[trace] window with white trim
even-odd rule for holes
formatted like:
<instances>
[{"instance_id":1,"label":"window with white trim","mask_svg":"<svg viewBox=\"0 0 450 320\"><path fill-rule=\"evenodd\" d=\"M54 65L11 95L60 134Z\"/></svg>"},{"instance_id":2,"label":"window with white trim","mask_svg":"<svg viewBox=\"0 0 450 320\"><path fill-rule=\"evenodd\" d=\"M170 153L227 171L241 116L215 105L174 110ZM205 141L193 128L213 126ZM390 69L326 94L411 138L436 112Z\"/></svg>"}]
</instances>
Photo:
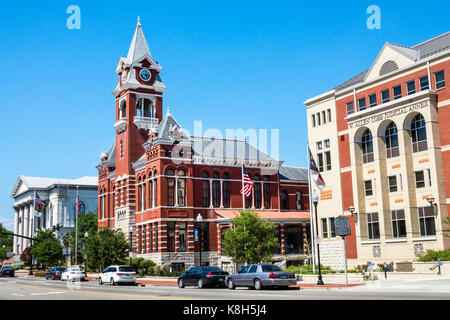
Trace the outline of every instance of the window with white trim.
<instances>
[{"instance_id":1,"label":"window with white trim","mask_svg":"<svg viewBox=\"0 0 450 320\"><path fill-rule=\"evenodd\" d=\"M436 90L441 89L445 87L445 79L444 70L441 70L437 72L434 72L435 80Z\"/></svg>"}]
</instances>

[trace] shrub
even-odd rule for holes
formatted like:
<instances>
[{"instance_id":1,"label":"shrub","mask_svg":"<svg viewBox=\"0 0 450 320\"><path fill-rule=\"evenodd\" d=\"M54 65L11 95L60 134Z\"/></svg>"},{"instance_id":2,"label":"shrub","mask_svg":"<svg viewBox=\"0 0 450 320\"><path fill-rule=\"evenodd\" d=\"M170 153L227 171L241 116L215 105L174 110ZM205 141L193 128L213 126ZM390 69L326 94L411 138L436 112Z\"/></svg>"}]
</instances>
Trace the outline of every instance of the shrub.
<instances>
[{"instance_id":1,"label":"shrub","mask_svg":"<svg viewBox=\"0 0 450 320\"><path fill-rule=\"evenodd\" d=\"M419 259L419 261L425 262L428 261L437 261L437 259L440 259L442 261L450 261L450 250L441 250L435 251L437 250L427 250L424 255L422 255Z\"/></svg>"},{"instance_id":2,"label":"shrub","mask_svg":"<svg viewBox=\"0 0 450 320\"><path fill-rule=\"evenodd\" d=\"M392 263L387 264L386 268L387 270L385 271L389 272L393 272L394 270L394 262L390 262ZM376 265L379 267L379 271L384 272L384 263L380 263Z\"/></svg>"},{"instance_id":3,"label":"shrub","mask_svg":"<svg viewBox=\"0 0 450 320\"><path fill-rule=\"evenodd\" d=\"M33 275L36 277L45 277L46 273L47 272L33 272Z\"/></svg>"}]
</instances>

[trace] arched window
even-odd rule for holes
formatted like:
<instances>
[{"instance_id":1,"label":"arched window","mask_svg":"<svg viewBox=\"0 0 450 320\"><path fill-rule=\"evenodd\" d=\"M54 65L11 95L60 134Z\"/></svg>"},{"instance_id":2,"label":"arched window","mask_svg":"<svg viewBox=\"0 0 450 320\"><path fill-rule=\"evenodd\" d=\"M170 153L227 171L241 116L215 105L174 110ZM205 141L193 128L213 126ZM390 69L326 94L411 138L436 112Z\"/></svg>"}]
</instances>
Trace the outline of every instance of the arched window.
<instances>
[{"instance_id":1,"label":"arched window","mask_svg":"<svg viewBox=\"0 0 450 320\"><path fill-rule=\"evenodd\" d=\"M154 206L153 188L153 182L152 175L153 174L149 173L149 183L148 194L149 204L149 208L153 208Z\"/></svg>"},{"instance_id":2,"label":"arched window","mask_svg":"<svg viewBox=\"0 0 450 320\"><path fill-rule=\"evenodd\" d=\"M213 207L220 207L220 181L218 180L213 180L212 184L213 202ZM220 175L216 172L214 172L213 177L213 179L220 179Z\"/></svg>"},{"instance_id":3,"label":"arched window","mask_svg":"<svg viewBox=\"0 0 450 320\"><path fill-rule=\"evenodd\" d=\"M385 135L386 153L387 158L390 158L399 156L398 136L397 127L394 122L391 122L387 127L385 131Z\"/></svg>"},{"instance_id":4,"label":"arched window","mask_svg":"<svg viewBox=\"0 0 450 320\"><path fill-rule=\"evenodd\" d=\"M137 210L139 213L142 209L142 203L141 198L142 200L142 187L143 187L141 182L141 178L139 178L138 183L138 189L137 206Z\"/></svg>"},{"instance_id":5,"label":"arched window","mask_svg":"<svg viewBox=\"0 0 450 320\"><path fill-rule=\"evenodd\" d=\"M413 152L418 152L422 151L427 150L427 139L425 121L422 115L418 113L413 119L411 123L411 132L412 142Z\"/></svg>"},{"instance_id":6,"label":"arched window","mask_svg":"<svg viewBox=\"0 0 450 320\"><path fill-rule=\"evenodd\" d=\"M288 193L286 191L282 191L281 196L281 205L283 210L288 210L289 208L289 204Z\"/></svg>"},{"instance_id":7,"label":"arched window","mask_svg":"<svg viewBox=\"0 0 450 320\"><path fill-rule=\"evenodd\" d=\"M142 98L140 99L139 99L137 103L136 110L137 110L136 115L142 117L151 118L155 117L154 110L154 106L152 101L148 99Z\"/></svg>"},{"instance_id":8,"label":"arched window","mask_svg":"<svg viewBox=\"0 0 450 320\"><path fill-rule=\"evenodd\" d=\"M202 183L202 193L203 203L203 207L210 207L210 192L209 175L207 172L203 172L202 175L203 180Z\"/></svg>"},{"instance_id":9,"label":"arched window","mask_svg":"<svg viewBox=\"0 0 450 320\"><path fill-rule=\"evenodd\" d=\"M170 169L166 171L167 179L167 202L168 206L174 206L175 204L175 183L174 170Z\"/></svg>"},{"instance_id":10,"label":"arched window","mask_svg":"<svg viewBox=\"0 0 450 320\"><path fill-rule=\"evenodd\" d=\"M373 144L371 131L368 129L366 129L362 136L361 141L362 154L363 158L363 163L369 163L374 161L373 148Z\"/></svg>"},{"instance_id":11,"label":"arched window","mask_svg":"<svg viewBox=\"0 0 450 320\"><path fill-rule=\"evenodd\" d=\"M119 119L126 119L126 102L124 99L120 105L120 110Z\"/></svg>"},{"instance_id":12,"label":"arched window","mask_svg":"<svg viewBox=\"0 0 450 320\"><path fill-rule=\"evenodd\" d=\"M178 205L181 206L185 206L186 204L186 179L184 178L186 174L185 173L183 170L179 170L178 173L178 179L177 177L178 185Z\"/></svg>"},{"instance_id":13,"label":"arched window","mask_svg":"<svg viewBox=\"0 0 450 320\"><path fill-rule=\"evenodd\" d=\"M262 191L261 186L260 179L259 175L255 175L254 180L254 205L256 209L260 209L262 205Z\"/></svg>"},{"instance_id":14,"label":"arched window","mask_svg":"<svg viewBox=\"0 0 450 320\"><path fill-rule=\"evenodd\" d=\"M142 201L141 207L142 205L142 210L145 210L147 208L146 203L146 178L147 177L143 176L142 186L141 203Z\"/></svg>"},{"instance_id":15,"label":"arched window","mask_svg":"<svg viewBox=\"0 0 450 320\"><path fill-rule=\"evenodd\" d=\"M268 176L264 176L264 208L266 209L270 209L271 207L271 202L270 183L268 183L270 180Z\"/></svg>"},{"instance_id":16,"label":"arched window","mask_svg":"<svg viewBox=\"0 0 450 320\"><path fill-rule=\"evenodd\" d=\"M154 207L157 207L158 205L158 203L157 198L158 200L157 194L158 196L157 189L157 171L154 171L153 176L153 182L154 194L153 192L154 196Z\"/></svg>"},{"instance_id":17,"label":"arched window","mask_svg":"<svg viewBox=\"0 0 450 320\"><path fill-rule=\"evenodd\" d=\"M223 185L223 204L224 208L230 208L230 182L229 180L230 178L228 173L224 173L223 180L224 178Z\"/></svg>"}]
</instances>

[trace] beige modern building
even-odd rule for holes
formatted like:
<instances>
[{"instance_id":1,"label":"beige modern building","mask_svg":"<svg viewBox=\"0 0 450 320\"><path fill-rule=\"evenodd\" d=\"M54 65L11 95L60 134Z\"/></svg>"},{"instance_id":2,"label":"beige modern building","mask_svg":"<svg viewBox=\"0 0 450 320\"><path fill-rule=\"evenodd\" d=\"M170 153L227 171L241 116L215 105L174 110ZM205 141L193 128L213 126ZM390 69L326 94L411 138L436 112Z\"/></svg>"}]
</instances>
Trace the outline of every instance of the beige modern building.
<instances>
[{"instance_id":1,"label":"beige modern building","mask_svg":"<svg viewBox=\"0 0 450 320\"><path fill-rule=\"evenodd\" d=\"M308 120L309 146L327 186L321 193L318 209L321 234L321 259L324 264L339 267L343 257L340 237L333 237L333 218L343 215L350 219L353 234L346 239L347 256L350 265L361 264L370 261L374 263L408 261L415 260L428 249L440 250L450 248L450 239L444 237L443 230L447 227L444 221L450 214L450 91L448 85L450 74L450 32L411 47L388 43L384 45L371 67L335 88L305 102Z\"/></svg>"}]
</instances>

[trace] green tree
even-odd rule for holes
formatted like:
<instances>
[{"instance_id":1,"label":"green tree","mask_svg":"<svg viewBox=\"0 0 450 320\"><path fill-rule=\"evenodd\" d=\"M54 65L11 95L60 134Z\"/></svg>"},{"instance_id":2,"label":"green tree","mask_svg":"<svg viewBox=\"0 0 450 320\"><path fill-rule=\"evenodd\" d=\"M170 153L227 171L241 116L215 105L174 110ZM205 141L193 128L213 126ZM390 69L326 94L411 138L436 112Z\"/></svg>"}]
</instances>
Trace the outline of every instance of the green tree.
<instances>
[{"instance_id":1,"label":"green tree","mask_svg":"<svg viewBox=\"0 0 450 320\"><path fill-rule=\"evenodd\" d=\"M77 261L80 262L83 260L83 257L86 252L82 247L84 242L86 247L86 242L85 233L88 232L88 238L92 236L93 238L97 234L98 226L98 217L96 213L89 212L87 213L80 213L77 219L78 221L78 254ZM68 241L69 239L70 246L74 256L75 256L76 246L75 236L76 231L74 227L70 232Z\"/></svg>"},{"instance_id":2,"label":"green tree","mask_svg":"<svg viewBox=\"0 0 450 320\"><path fill-rule=\"evenodd\" d=\"M0 247L2 250L4 245L6 250L7 248L7 251L11 251L13 248L13 236L11 235L4 234L0 234ZM9 233L12 231L7 230L0 222L0 233L4 232Z\"/></svg>"},{"instance_id":3,"label":"green tree","mask_svg":"<svg viewBox=\"0 0 450 320\"><path fill-rule=\"evenodd\" d=\"M63 259L62 252L62 246L54 239L47 239L42 242L38 242L31 251L32 257L47 266L55 265L59 263Z\"/></svg>"},{"instance_id":4,"label":"green tree","mask_svg":"<svg viewBox=\"0 0 450 320\"><path fill-rule=\"evenodd\" d=\"M447 216L444 221L444 222L447 226L447 228L443 230L444 234L445 237L450 238L450 217Z\"/></svg>"},{"instance_id":5,"label":"green tree","mask_svg":"<svg viewBox=\"0 0 450 320\"><path fill-rule=\"evenodd\" d=\"M36 234L34 236L34 240L35 238L34 244L39 243L39 240L43 241L48 240L57 241L56 236L50 229L47 229L43 230L38 230Z\"/></svg>"},{"instance_id":6,"label":"green tree","mask_svg":"<svg viewBox=\"0 0 450 320\"><path fill-rule=\"evenodd\" d=\"M89 235L87 242L86 241L87 266L92 269L101 270L111 264L117 264L124 260L128 254L128 244L123 233L109 228L102 228L93 236Z\"/></svg>"},{"instance_id":7,"label":"green tree","mask_svg":"<svg viewBox=\"0 0 450 320\"><path fill-rule=\"evenodd\" d=\"M276 225L272 222L261 220L258 215L251 210L241 211L240 216L231 220L233 228L228 229L225 233L223 243L223 250L225 255L232 257L234 262L245 263L259 263L270 260L276 250L279 246L279 241L276 235Z\"/></svg>"}]
</instances>

